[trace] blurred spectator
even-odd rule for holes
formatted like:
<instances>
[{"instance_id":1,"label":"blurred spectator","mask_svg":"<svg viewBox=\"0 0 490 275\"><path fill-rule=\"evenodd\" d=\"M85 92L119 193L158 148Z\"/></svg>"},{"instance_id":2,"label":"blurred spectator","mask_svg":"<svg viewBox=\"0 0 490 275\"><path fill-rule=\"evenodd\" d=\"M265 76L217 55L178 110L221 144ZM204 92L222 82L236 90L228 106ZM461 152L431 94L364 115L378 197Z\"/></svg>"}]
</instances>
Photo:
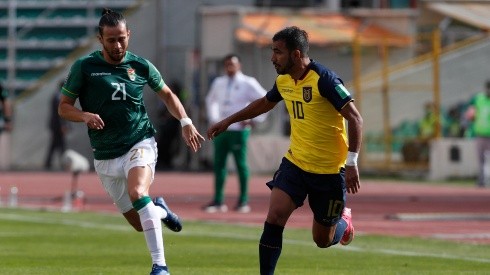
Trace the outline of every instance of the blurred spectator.
<instances>
[{"instance_id":1,"label":"blurred spectator","mask_svg":"<svg viewBox=\"0 0 490 275\"><path fill-rule=\"evenodd\" d=\"M475 97L471 100L470 105L466 113L467 120L473 121L473 128L476 138L476 142L479 166L479 173L477 179L477 187L490 187L490 173L489 169L485 169L485 166L490 166L490 93L490 78L486 83L486 90L475 95Z\"/></svg>"},{"instance_id":2,"label":"blurred spectator","mask_svg":"<svg viewBox=\"0 0 490 275\"><path fill-rule=\"evenodd\" d=\"M461 128L462 116L459 104L449 109L447 116L446 122L443 131L444 136L449 137L462 137L463 135L462 126Z\"/></svg>"},{"instance_id":3,"label":"blurred spectator","mask_svg":"<svg viewBox=\"0 0 490 275\"><path fill-rule=\"evenodd\" d=\"M436 133L435 128L437 120L436 112L435 107L436 109L435 103L429 102L424 105L425 111L424 116L419 122L419 137L418 135L420 145L419 148L419 160L424 162L428 162L429 158L429 150L430 150L429 146L432 139L436 137ZM443 129L444 121L442 114L440 118L439 122L441 126L441 129Z\"/></svg>"},{"instance_id":4,"label":"blurred spectator","mask_svg":"<svg viewBox=\"0 0 490 275\"><path fill-rule=\"evenodd\" d=\"M471 102L473 101L473 97L466 105L464 109L464 113L462 117L461 126L463 133L463 137L468 138L474 138L475 136L474 129L474 125L473 116L475 115L471 115L471 112L474 112L474 108L472 107Z\"/></svg>"},{"instance_id":5,"label":"blurred spectator","mask_svg":"<svg viewBox=\"0 0 490 275\"><path fill-rule=\"evenodd\" d=\"M12 107L11 102L9 98L7 90L3 88L3 86L0 82L0 133L5 132L10 132L12 129Z\"/></svg>"},{"instance_id":6,"label":"blurred spectator","mask_svg":"<svg viewBox=\"0 0 490 275\"><path fill-rule=\"evenodd\" d=\"M417 134L415 138L405 135L403 136L406 138L401 148L404 161L409 162L429 162L430 147L430 143L436 136L436 122L437 124L436 108L435 104L431 102L427 102L424 106L424 114L422 118L414 124ZM441 136L445 136L456 135L459 130L459 116L453 110L452 116L454 116L454 122L452 117L446 117L442 109L439 112L439 120L441 133ZM408 128L409 122L404 122L404 124L400 125L401 129L407 128L403 132L409 133ZM402 137L398 137L399 140Z\"/></svg>"},{"instance_id":7,"label":"blurred spectator","mask_svg":"<svg viewBox=\"0 0 490 275\"><path fill-rule=\"evenodd\" d=\"M174 166L173 162L179 151L180 147L180 142L179 135L181 132L181 126L179 121L173 117L164 104L160 104L158 114L158 126L157 139L158 153L156 169L159 170L171 170ZM168 84L171 89L184 104L182 87L179 82L175 81ZM186 163L187 161L187 155L186 157Z\"/></svg>"},{"instance_id":8,"label":"blurred spectator","mask_svg":"<svg viewBox=\"0 0 490 275\"><path fill-rule=\"evenodd\" d=\"M419 138L423 140L427 140L433 138L435 134L434 128L435 122L436 124L435 108L434 104L431 102L429 102L424 105L424 115L420 121L419 122Z\"/></svg>"},{"instance_id":9,"label":"blurred spectator","mask_svg":"<svg viewBox=\"0 0 490 275\"><path fill-rule=\"evenodd\" d=\"M253 123L264 121L265 116L263 115L251 120L243 121L231 124L228 129L213 139L214 152L213 150L214 192L213 200L203 208L207 213L223 212L227 212L227 207L224 201L224 190L226 179L228 173L227 166L227 160L228 154L232 154L234 158L240 185L239 198L236 205L235 210L242 213L246 213L250 212L250 207L248 204L248 188L250 173L247 161L247 145ZM234 54L229 54L223 58L223 65L225 74L214 79L211 86L205 101L209 123L214 124L245 107L253 101L264 96L267 92L254 77L248 76L242 73L240 58Z\"/></svg>"},{"instance_id":10,"label":"blurred spectator","mask_svg":"<svg viewBox=\"0 0 490 275\"><path fill-rule=\"evenodd\" d=\"M394 149L400 148L402 155L404 161L408 163L415 163L420 161L421 144L418 137L419 135L419 125L418 121L410 121L404 120L398 127L394 129L393 134ZM383 140L383 137L380 137L380 140Z\"/></svg>"},{"instance_id":11,"label":"blurred spectator","mask_svg":"<svg viewBox=\"0 0 490 275\"><path fill-rule=\"evenodd\" d=\"M13 111L12 106L7 90L3 88L3 86L0 82L0 170L5 170L9 168L9 161L8 156L11 154L7 153L8 149L8 138L6 134L11 132L13 127L12 118Z\"/></svg>"},{"instance_id":12,"label":"blurred spectator","mask_svg":"<svg viewBox=\"0 0 490 275\"><path fill-rule=\"evenodd\" d=\"M65 82L61 81L60 82L51 99L49 113L48 123L48 127L50 131L50 142L48 148L44 165L45 169L50 170L53 168L53 158L56 153L59 161L59 168L61 168L61 157L66 149L66 135L69 130L69 126L67 121L61 118L58 114L58 107L60 99L61 93L61 88Z\"/></svg>"}]
</instances>

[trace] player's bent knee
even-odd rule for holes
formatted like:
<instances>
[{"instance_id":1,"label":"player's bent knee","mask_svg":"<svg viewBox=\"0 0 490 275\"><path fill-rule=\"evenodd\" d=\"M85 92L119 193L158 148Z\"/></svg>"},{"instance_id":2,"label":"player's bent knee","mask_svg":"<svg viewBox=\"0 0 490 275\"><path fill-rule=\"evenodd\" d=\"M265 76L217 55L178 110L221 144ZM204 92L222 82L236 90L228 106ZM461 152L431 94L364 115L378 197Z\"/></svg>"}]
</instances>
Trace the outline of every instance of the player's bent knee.
<instances>
[{"instance_id":1,"label":"player's bent knee","mask_svg":"<svg viewBox=\"0 0 490 275\"><path fill-rule=\"evenodd\" d=\"M314 238L314 241L318 248L327 248L331 246L333 240L328 238Z\"/></svg>"},{"instance_id":2,"label":"player's bent knee","mask_svg":"<svg viewBox=\"0 0 490 275\"><path fill-rule=\"evenodd\" d=\"M129 190L128 189L128 193L131 201L135 201L144 196L145 195L142 191L141 193L137 188Z\"/></svg>"},{"instance_id":3,"label":"player's bent knee","mask_svg":"<svg viewBox=\"0 0 490 275\"><path fill-rule=\"evenodd\" d=\"M318 248L327 248L331 246L331 242L315 242Z\"/></svg>"}]
</instances>

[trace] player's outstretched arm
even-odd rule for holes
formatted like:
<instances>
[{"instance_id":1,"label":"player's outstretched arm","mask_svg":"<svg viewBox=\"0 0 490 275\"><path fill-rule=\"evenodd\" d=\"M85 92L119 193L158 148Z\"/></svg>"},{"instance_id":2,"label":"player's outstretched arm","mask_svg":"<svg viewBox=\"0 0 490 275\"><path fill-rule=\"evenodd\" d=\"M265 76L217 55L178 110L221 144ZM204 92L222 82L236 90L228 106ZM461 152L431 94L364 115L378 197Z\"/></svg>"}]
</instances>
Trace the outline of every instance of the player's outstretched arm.
<instances>
[{"instance_id":1,"label":"player's outstretched arm","mask_svg":"<svg viewBox=\"0 0 490 275\"><path fill-rule=\"evenodd\" d=\"M182 128L182 136L187 146L188 146L195 152L196 152L201 148L202 144L202 143L205 139L197 130L193 124L189 124L183 127Z\"/></svg>"},{"instance_id":2,"label":"player's outstretched arm","mask_svg":"<svg viewBox=\"0 0 490 275\"><path fill-rule=\"evenodd\" d=\"M242 121L254 118L273 109L277 102L270 102L265 96L252 102L241 110L233 114L219 122L209 127L207 131L207 135L208 139L212 139L216 136L225 131L231 124Z\"/></svg>"},{"instance_id":3,"label":"player's outstretched arm","mask_svg":"<svg viewBox=\"0 0 490 275\"><path fill-rule=\"evenodd\" d=\"M201 144L205 139L197 130L188 117L184 108L180 100L171 90L166 84L158 93L159 98L163 101L170 113L177 119L181 121L182 129L182 136L186 144L195 152L200 148L201 148Z\"/></svg>"},{"instance_id":4,"label":"player's outstretched arm","mask_svg":"<svg viewBox=\"0 0 490 275\"><path fill-rule=\"evenodd\" d=\"M362 138L362 131L363 121L362 117L356 108L352 101L341 110L342 116L347 120L348 124L348 130L349 154L354 155L356 157L348 159L345 169L346 168L345 176L347 192L354 194L358 192L360 188L360 184L359 173L357 163L357 155L360 151Z\"/></svg>"}]
</instances>

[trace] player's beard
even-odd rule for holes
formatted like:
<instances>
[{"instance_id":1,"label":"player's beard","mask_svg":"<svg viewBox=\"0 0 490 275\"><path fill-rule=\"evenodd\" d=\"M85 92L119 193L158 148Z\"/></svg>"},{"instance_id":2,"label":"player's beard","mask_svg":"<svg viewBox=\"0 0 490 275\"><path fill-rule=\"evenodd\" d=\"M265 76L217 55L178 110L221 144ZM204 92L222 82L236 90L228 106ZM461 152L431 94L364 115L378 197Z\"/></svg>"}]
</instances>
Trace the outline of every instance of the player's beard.
<instances>
[{"instance_id":1,"label":"player's beard","mask_svg":"<svg viewBox=\"0 0 490 275\"><path fill-rule=\"evenodd\" d=\"M291 57L289 57L288 62L283 66L276 66L276 72L281 75L288 74L290 70L294 65L293 61Z\"/></svg>"},{"instance_id":2,"label":"player's beard","mask_svg":"<svg viewBox=\"0 0 490 275\"><path fill-rule=\"evenodd\" d=\"M125 56L126 51L125 50L120 53L115 53L115 52L108 49L109 48L104 47L104 51L106 52L107 56L111 61L115 63L119 63L122 62L122 61Z\"/></svg>"}]
</instances>

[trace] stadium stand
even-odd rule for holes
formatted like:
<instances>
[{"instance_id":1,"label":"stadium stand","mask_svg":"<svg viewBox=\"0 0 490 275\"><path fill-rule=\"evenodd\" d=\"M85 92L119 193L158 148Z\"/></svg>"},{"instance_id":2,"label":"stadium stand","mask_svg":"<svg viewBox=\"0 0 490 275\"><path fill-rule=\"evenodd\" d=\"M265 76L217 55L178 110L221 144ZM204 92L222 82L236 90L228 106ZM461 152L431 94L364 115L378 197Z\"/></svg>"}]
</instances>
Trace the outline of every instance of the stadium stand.
<instances>
[{"instance_id":1,"label":"stadium stand","mask_svg":"<svg viewBox=\"0 0 490 275\"><path fill-rule=\"evenodd\" d=\"M66 0L62 1L46 0L38 1L19 0L15 1L0 1L0 79L5 82L7 87L16 95L32 85L46 72L62 63L64 58L76 48L87 44L94 35L98 24L100 9L108 5L108 1L84 1ZM110 1L110 7L115 10L122 11L138 3L137 0Z\"/></svg>"}]
</instances>

